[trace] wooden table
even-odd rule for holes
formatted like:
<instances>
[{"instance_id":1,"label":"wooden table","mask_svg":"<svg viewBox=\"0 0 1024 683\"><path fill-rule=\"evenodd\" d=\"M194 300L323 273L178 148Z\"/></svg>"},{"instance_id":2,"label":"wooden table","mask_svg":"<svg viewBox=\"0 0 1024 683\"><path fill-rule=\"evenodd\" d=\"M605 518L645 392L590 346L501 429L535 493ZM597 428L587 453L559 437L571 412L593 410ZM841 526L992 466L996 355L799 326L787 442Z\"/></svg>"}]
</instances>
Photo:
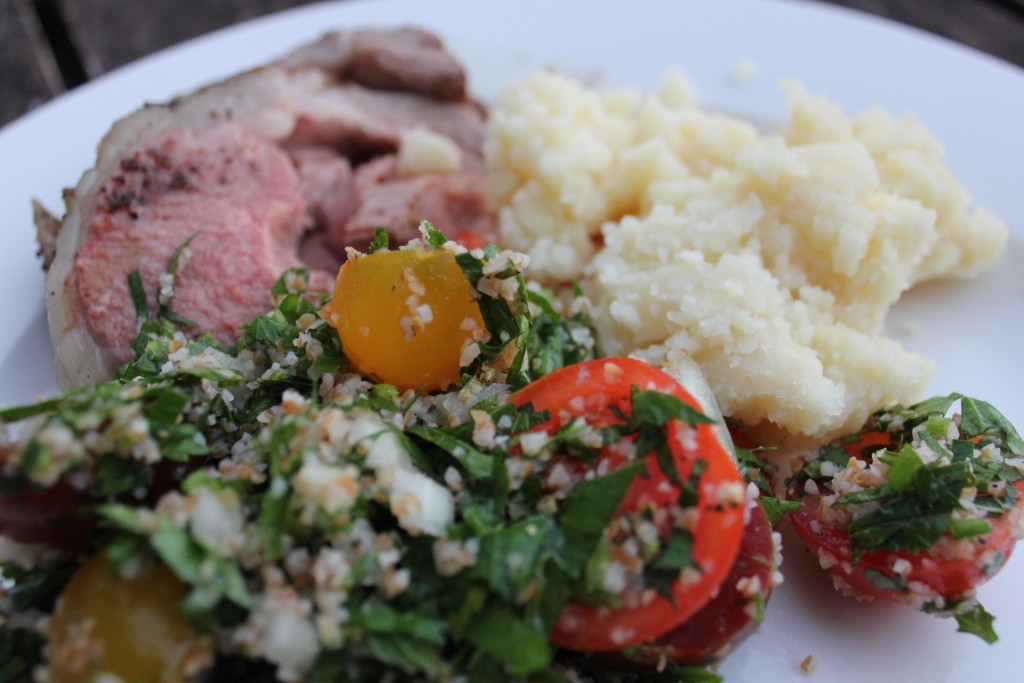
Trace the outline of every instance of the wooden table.
<instances>
[{"instance_id":1,"label":"wooden table","mask_svg":"<svg viewBox=\"0 0 1024 683\"><path fill-rule=\"evenodd\" d=\"M0 0L0 127L51 98L86 81L154 51L207 32L263 14L308 3L312 0L219 0L215 2L195 0ZM880 15L953 39L1024 68L1024 0L826 0L833 3Z\"/></svg>"}]
</instances>

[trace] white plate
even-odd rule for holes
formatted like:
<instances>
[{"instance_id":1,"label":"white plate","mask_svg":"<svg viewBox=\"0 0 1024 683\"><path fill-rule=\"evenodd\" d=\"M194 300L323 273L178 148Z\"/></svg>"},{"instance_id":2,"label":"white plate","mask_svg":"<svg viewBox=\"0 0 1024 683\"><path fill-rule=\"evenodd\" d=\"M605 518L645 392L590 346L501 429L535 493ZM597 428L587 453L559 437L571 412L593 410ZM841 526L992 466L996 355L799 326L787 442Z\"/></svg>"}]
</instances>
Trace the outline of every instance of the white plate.
<instances>
[{"instance_id":1,"label":"white plate","mask_svg":"<svg viewBox=\"0 0 1024 683\"><path fill-rule=\"evenodd\" d=\"M1024 428L1024 373L1019 341L1024 333L1024 117L1024 72L999 61L917 31L830 6L779 1L673 2L634 0L612 4L586 1L473 3L448 1L381 0L308 6L222 31L149 57L78 89L0 130L0 162L5 170L0 195L4 245L1 257L0 405L55 391L43 305L43 278L36 258L29 200L34 196L58 211L62 187L74 184L92 160L96 143L114 119L147 101L160 101L261 62L333 27L414 24L436 29L469 67L472 88L486 100L512 79L549 66L603 85L653 86L666 68L680 65L692 74L704 105L768 123L782 120L785 102L776 85L781 77L796 77L852 112L878 103L893 112L915 111L946 144L952 170L980 202L1007 220L1015 237L998 267L976 282L932 285L910 293L893 314L891 329L904 332L904 344L939 361L933 391L958 390L988 398ZM786 584L774 594L762 631L745 642L720 669L729 681L789 681L801 677L800 662L810 654L816 659L811 681L975 681L1019 671L1019 644L1024 642L1024 616L1018 590L1024 579L1024 560L1014 561L979 594L995 615L1002 640L991 648L972 636L954 633L955 624L886 605L862 604L839 598L793 537L787 538ZM739 86L732 77L738 65L753 66L754 78Z\"/></svg>"}]
</instances>

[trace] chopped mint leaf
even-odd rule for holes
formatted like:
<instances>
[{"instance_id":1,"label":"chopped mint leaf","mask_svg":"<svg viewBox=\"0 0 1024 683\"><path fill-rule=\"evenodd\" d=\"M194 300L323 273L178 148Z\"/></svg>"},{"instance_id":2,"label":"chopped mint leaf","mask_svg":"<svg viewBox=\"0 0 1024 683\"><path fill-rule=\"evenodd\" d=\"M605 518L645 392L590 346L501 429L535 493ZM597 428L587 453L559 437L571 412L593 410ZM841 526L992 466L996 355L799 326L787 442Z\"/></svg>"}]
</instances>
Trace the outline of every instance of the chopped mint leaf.
<instances>
[{"instance_id":1,"label":"chopped mint leaf","mask_svg":"<svg viewBox=\"0 0 1024 683\"><path fill-rule=\"evenodd\" d=\"M471 442L460 439L445 430L419 425L414 425L405 429L405 434L417 437L427 443L437 447L450 456L475 479L488 479L492 476L494 468L494 457L484 453L473 446Z\"/></svg>"},{"instance_id":2,"label":"chopped mint leaf","mask_svg":"<svg viewBox=\"0 0 1024 683\"><path fill-rule=\"evenodd\" d=\"M645 582L669 600L675 600L672 591L672 585L679 577L682 570L688 567L701 568L694 562L693 555L694 538L691 533L683 530L673 529L670 537L659 555L652 560L645 568L644 577Z\"/></svg>"},{"instance_id":3,"label":"chopped mint leaf","mask_svg":"<svg viewBox=\"0 0 1024 683\"><path fill-rule=\"evenodd\" d=\"M565 546L559 559L570 575L577 578L581 576L591 555L597 547L605 529L611 521L635 476L643 467L643 461L637 461L608 473L579 483L564 500L559 511L558 520L565 537Z\"/></svg>"},{"instance_id":4,"label":"chopped mint leaf","mask_svg":"<svg viewBox=\"0 0 1024 683\"><path fill-rule=\"evenodd\" d=\"M529 323L528 317L519 316L506 299L487 296L481 296L477 303L486 329L490 336L490 342L479 342L481 353L476 362L495 360L504 352L506 345L520 339ZM461 253L454 257L469 282L476 287L484 275L484 266L487 259L498 256L493 244L484 249L484 260L479 259L470 252ZM521 300L526 301L526 289L521 277L513 270L507 277L515 277L518 281L518 288ZM524 378L514 378L510 380L523 381ZM524 381L530 381L527 376Z\"/></svg>"},{"instance_id":5,"label":"chopped mint leaf","mask_svg":"<svg viewBox=\"0 0 1024 683\"><path fill-rule=\"evenodd\" d=\"M375 231L374 237L368 247L367 252L368 255L381 251L386 251L389 247L389 237L386 229L382 227L377 227Z\"/></svg>"},{"instance_id":6,"label":"chopped mint leaf","mask_svg":"<svg viewBox=\"0 0 1024 683\"><path fill-rule=\"evenodd\" d=\"M673 529L669 540L661 552L650 564L653 569L658 570L678 572L692 565L693 561L694 536L686 530Z\"/></svg>"},{"instance_id":7,"label":"chopped mint leaf","mask_svg":"<svg viewBox=\"0 0 1024 683\"><path fill-rule=\"evenodd\" d=\"M136 313L138 319L144 321L149 320L149 308L145 291L140 271L136 269L132 271L128 274L128 284L131 297Z\"/></svg>"},{"instance_id":8,"label":"chopped mint leaf","mask_svg":"<svg viewBox=\"0 0 1024 683\"><path fill-rule=\"evenodd\" d=\"M839 470L845 469L851 457L844 448L835 444L829 444L819 449L818 454L818 458L812 460L805 465L802 471L803 475L818 482L827 484L831 480L831 476L826 476L821 474L822 465L829 462Z\"/></svg>"},{"instance_id":9,"label":"chopped mint leaf","mask_svg":"<svg viewBox=\"0 0 1024 683\"><path fill-rule=\"evenodd\" d=\"M683 508L698 506L699 502L699 491L700 479L704 472L708 466L708 461L702 458L698 458L693 464L689 475L686 482L681 483L678 501L679 506Z\"/></svg>"},{"instance_id":10,"label":"chopped mint leaf","mask_svg":"<svg viewBox=\"0 0 1024 683\"><path fill-rule=\"evenodd\" d=\"M483 580L500 595L511 601L517 601L526 595L528 590L539 575L544 564L557 556L562 544L562 538L553 518L548 516L533 516L484 536L481 540L477 560L472 570L472 576ZM513 564L508 561L513 555L517 559Z\"/></svg>"},{"instance_id":11,"label":"chopped mint leaf","mask_svg":"<svg viewBox=\"0 0 1024 683\"><path fill-rule=\"evenodd\" d=\"M922 550L931 547L948 527L950 509L931 510L913 495L900 495L891 499L875 510L851 522L849 528L855 560L863 550L887 549L892 550Z\"/></svg>"},{"instance_id":12,"label":"chopped mint leaf","mask_svg":"<svg viewBox=\"0 0 1024 683\"><path fill-rule=\"evenodd\" d=\"M163 307L160 311L160 316L178 327L188 329L197 328L199 324L167 307Z\"/></svg>"},{"instance_id":13,"label":"chopped mint leaf","mask_svg":"<svg viewBox=\"0 0 1024 683\"><path fill-rule=\"evenodd\" d=\"M985 401L964 397L961 403L962 415L961 428L964 434L969 437L980 436L1001 435L1012 452L1019 455L1024 454L1024 440L1006 417L993 406Z\"/></svg>"},{"instance_id":14,"label":"chopped mint leaf","mask_svg":"<svg viewBox=\"0 0 1024 683\"><path fill-rule=\"evenodd\" d=\"M91 495L98 497L114 496L132 491L145 484L147 472L144 468L140 468L137 462L114 454L106 454L100 457L96 470L94 480L90 488Z\"/></svg>"},{"instance_id":15,"label":"chopped mint leaf","mask_svg":"<svg viewBox=\"0 0 1024 683\"><path fill-rule=\"evenodd\" d=\"M906 444L899 452L892 465L889 475L889 483L894 491L901 491L907 489L913 482L920 469L925 466L915 450Z\"/></svg>"},{"instance_id":16,"label":"chopped mint leaf","mask_svg":"<svg viewBox=\"0 0 1024 683\"><path fill-rule=\"evenodd\" d=\"M485 610L475 617L466 632L465 638L494 658L502 662L510 673L516 676L525 676L548 665L551 660L552 654L546 635L528 626L511 612L503 608L492 607Z\"/></svg>"},{"instance_id":17,"label":"chopped mint leaf","mask_svg":"<svg viewBox=\"0 0 1024 683\"><path fill-rule=\"evenodd\" d=\"M631 407L630 424L635 427L646 426L652 426L663 427L670 420L679 420L694 426L701 424L713 424L714 420L706 416L698 409L674 395L650 390L641 390L634 386L631 390Z\"/></svg>"},{"instance_id":18,"label":"chopped mint leaf","mask_svg":"<svg viewBox=\"0 0 1024 683\"><path fill-rule=\"evenodd\" d=\"M205 557L204 552L185 530L176 528L169 522L164 522L160 530L150 535L150 543L154 550L168 566L183 582L194 585L200 583L203 579L200 567Z\"/></svg>"},{"instance_id":19,"label":"chopped mint leaf","mask_svg":"<svg viewBox=\"0 0 1024 683\"><path fill-rule=\"evenodd\" d=\"M280 346L292 338L292 327L280 312L275 311L256 318L243 327L253 340L264 343L272 347Z\"/></svg>"},{"instance_id":20,"label":"chopped mint leaf","mask_svg":"<svg viewBox=\"0 0 1024 683\"><path fill-rule=\"evenodd\" d=\"M893 493L892 487L886 484L878 487L842 494L835 499L832 504L842 506L842 505L859 504L872 501L883 500L891 496Z\"/></svg>"},{"instance_id":21,"label":"chopped mint leaf","mask_svg":"<svg viewBox=\"0 0 1024 683\"><path fill-rule=\"evenodd\" d=\"M887 573L874 569L867 569L865 572L865 577L872 581L873 585L880 590L887 590L905 593L909 591L908 585L905 579L900 575Z\"/></svg>"},{"instance_id":22,"label":"chopped mint leaf","mask_svg":"<svg viewBox=\"0 0 1024 683\"><path fill-rule=\"evenodd\" d=\"M436 249L440 249L448 240L443 232L434 227L432 223L424 220L420 225L420 229L427 243Z\"/></svg>"},{"instance_id":23,"label":"chopped mint leaf","mask_svg":"<svg viewBox=\"0 0 1024 683\"><path fill-rule=\"evenodd\" d=\"M798 501L792 501L771 496L760 495L759 499L760 503L765 512L771 526L775 526L782 517L803 507L803 503Z\"/></svg>"},{"instance_id":24,"label":"chopped mint leaf","mask_svg":"<svg viewBox=\"0 0 1024 683\"><path fill-rule=\"evenodd\" d=\"M962 398L962 395L958 393L951 393L950 395L934 397L918 403L906 409L899 410L900 414L904 417L905 421L915 424L927 419L930 414L938 414L945 415L950 409L954 403Z\"/></svg>"},{"instance_id":25,"label":"chopped mint leaf","mask_svg":"<svg viewBox=\"0 0 1024 683\"><path fill-rule=\"evenodd\" d=\"M994 628L995 618L979 603L970 610L964 613L954 615L958 625L958 632L970 633L979 637L987 643L993 644L999 640Z\"/></svg>"}]
</instances>

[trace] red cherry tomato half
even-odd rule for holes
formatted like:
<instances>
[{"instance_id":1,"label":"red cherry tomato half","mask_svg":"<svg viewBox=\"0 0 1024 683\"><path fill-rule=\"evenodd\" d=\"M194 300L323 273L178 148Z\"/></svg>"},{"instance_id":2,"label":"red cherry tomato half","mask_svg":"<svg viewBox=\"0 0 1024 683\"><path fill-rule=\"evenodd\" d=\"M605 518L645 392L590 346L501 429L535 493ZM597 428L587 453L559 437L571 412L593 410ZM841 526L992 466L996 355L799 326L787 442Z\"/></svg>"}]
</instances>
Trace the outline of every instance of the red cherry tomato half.
<instances>
[{"instance_id":1,"label":"red cherry tomato half","mask_svg":"<svg viewBox=\"0 0 1024 683\"><path fill-rule=\"evenodd\" d=\"M75 552L84 549L96 536L98 519L92 508L102 500L92 498L87 490L72 486L66 477L47 488L36 488L27 482L6 481L2 483L4 491L0 492L0 535L18 543L37 544L59 551ZM179 486L186 476L203 462L203 458L193 458L187 464L164 459L153 466L153 481L144 500L153 504L166 492Z\"/></svg>"},{"instance_id":2,"label":"red cherry tomato half","mask_svg":"<svg viewBox=\"0 0 1024 683\"><path fill-rule=\"evenodd\" d=\"M488 243L492 241L487 235L479 231L471 229L465 229L455 234L451 239L455 242L471 250L477 248L484 248Z\"/></svg>"},{"instance_id":3,"label":"red cherry tomato half","mask_svg":"<svg viewBox=\"0 0 1024 683\"><path fill-rule=\"evenodd\" d=\"M717 498L722 486L743 488L743 482L734 462L716 438L713 425L702 424L695 427L674 421L668 425L669 444L681 479L685 482L698 458L707 462L699 483L698 518L692 530L694 537L693 557L700 570L674 580L671 585L671 600L651 589L644 591L643 599L616 608L570 603L564 608L550 639L557 646L578 650L609 651L645 642L672 629L700 610L714 595L733 567L743 534L744 500L723 506ZM540 428L552 432L581 416L594 428L620 423L631 407L631 387L668 393L699 409L694 398L668 374L639 360L628 358L605 358L570 366L545 376L517 392L511 399L518 405L533 404L535 411L549 410L552 418ZM653 453L645 455L648 476L636 476L619 508L619 514L636 514L655 506L676 505L680 492L662 472ZM606 447L591 466L614 469L627 463L623 456Z\"/></svg>"},{"instance_id":4,"label":"red cherry tomato half","mask_svg":"<svg viewBox=\"0 0 1024 683\"><path fill-rule=\"evenodd\" d=\"M86 493L61 481L47 489L37 489L28 487L0 494L0 535L17 542L43 545L55 550L74 551L84 548L94 536L96 525L96 518L87 511L88 498Z\"/></svg>"},{"instance_id":5,"label":"red cherry tomato half","mask_svg":"<svg viewBox=\"0 0 1024 683\"><path fill-rule=\"evenodd\" d=\"M948 601L955 601L992 577L1010 556L1016 542L1006 515L986 518L992 531L958 547L965 549L964 554L953 557L935 548L917 552L880 550L863 552L856 564L852 564L851 537L847 531L829 526L821 520L821 496L806 496L800 499L805 506L789 515L794 528L809 549L818 554L819 559L841 588L846 587L858 596L880 598L897 604L914 604L917 599L914 594L894 588L888 588L872 579L874 571L891 577L899 559L909 563L899 575L908 585L924 585ZM1024 494L1024 483L1018 482L1015 486Z\"/></svg>"},{"instance_id":6,"label":"red cherry tomato half","mask_svg":"<svg viewBox=\"0 0 1024 683\"><path fill-rule=\"evenodd\" d=\"M989 533L956 542L954 553L951 539L944 537L933 547L919 551L876 550L863 552L856 563L852 562L851 536L847 529L834 527L822 518L822 495L800 495L801 491L790 491L788 497L800 500L804 506L789 515L794 529L811 551L816 553L822 566L833 576L838 588L861 597L879 598L893 603L919 605L931 595L937 595L950 602L958 600L993 576L1009 557L1016 542L1012 519L1024 506L1024 496L1017 503L1015 511L985 518L991 529ZM897 447L893 436L885 432L865 431L856 438L843 440L839 445L853 457L868 459L871 453L880 449ZM893 585L887 580L877 580L882 576L896 578L909 589ZM1020 493L1024 494L1024 480L1012 484Z\"/></svg>"},{"instance_id":7,"label":"red cherry tomato half","mask_svg":"<svg viewBox=\"0 0 1024 683\"><path fill-rule=\"evenodd\" d=\"M115 573L107 555L101 552L87 560L73 575L58 599L49 627L49 680L55 683L84 683L100 680L103 674L127 682L178 683L194 679L196 673L212 660L212 638L196 633L179 611L179 605L186 596L187 588L167 567L160 565L142 565L127 577Z\"/></svg>"},{"instance_id":8,"label":"red cherry tomato half","mask_svg":"<svg viewBox=\"0 0 1024 683\"><path fill-rule=\"evenodd\" d=\"M675 628L651 641L630 651L629 656L633 663L657 666L659 662L696 663L712 662L724 656L759 625L756 601L758 592L765 603L773 587L772 576L776 568L771 527L762 506L756 505L751 508L750 518L746 526L737 560L718 593L696 614Z\"/></svg>"}]
</instances>

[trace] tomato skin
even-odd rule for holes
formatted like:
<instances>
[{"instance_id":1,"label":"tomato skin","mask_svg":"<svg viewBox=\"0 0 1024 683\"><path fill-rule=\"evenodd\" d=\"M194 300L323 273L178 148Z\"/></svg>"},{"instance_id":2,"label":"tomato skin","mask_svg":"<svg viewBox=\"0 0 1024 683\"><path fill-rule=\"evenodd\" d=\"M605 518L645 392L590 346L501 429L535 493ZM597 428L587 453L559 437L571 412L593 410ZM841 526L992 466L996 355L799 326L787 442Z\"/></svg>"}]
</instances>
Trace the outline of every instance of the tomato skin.
<instances>
[{"instance_id":1,"label":"tomato skin","mask_svg":"<svg viewBox=\"0 0 1024 683\"><path fill-rule=\"evenodd\" d=\"M800 499L805 506L789 515L794 529L807 546L829 565L827 571L857 596L882 599L897 604L914 604L914 595L897 590L878 587L867 574L870 569L892 576L894 563L901 559L909 562L910 570L902 579L923 584L949 602L958 600L995 575L996 571L986 571L983 554L995 548L1002 554L1004 563L1008 560L1016 543L1006 514L998 518L986 518L993 531L979 538L981 542L972 544L975 551L967 557L957 558L944 557L932 549L917 552L881 550L863 552L856 563L852 564L851 537L847 531L830 526L823 522L820 514L821 496L807 495ZM1017 482L1016 487L1024 494L1024 482ZM1024 506L1024 498L1017 506Z\"/></svg>"},{"instance_id":2,"label":"tomato skin","mask_svg":"<svg viewBox=\"0 0 1024 683\"><path fill-rule=\"evenodd\" d=\"M85 549L96 536L99 520L92 508L101 501L92 497L87 490L70 485L66 476L47 488L37 488L28 482L18 481L4 481L2 485L5 491L0 494L0 535L18 543L37 544L57 551L76 552ZM177 488L187 475L199 467L204 460L192 457L186 464L164 459L153 465L153 480L144 500L153 504L165 493L173 488ZM135 500L129 494L122 497L127 500Z\"/></svg>"},{"instance_id":3,"label":"tomato skin","mask_svg":"<svg viewBox=\"0 0 1024 683\"><path fill-rule=\"evenodd\" d=\"M761 505L754 505L744 533L738 558L718 593L700 611L672 630L630 651L629 657L635 663L655 666L667 660L678 663L706 663L718 660L754 630L759 622L751 609L751 598L739 588L740 581L756 579L760 583L762 599L767 603L772 587L772 576L775 570L774 545L771 526Z\"/></svg>"},{"instance_id":4,"label":"tomato skin","mask_svg":"<svg viewBox=\"0 0 1024 683\"><path fill-rule=\"evenodd\" d=\"M64 478L45 489L38 488L25 479L18 477L0 481L0 535L18 543L41 545L57 551L75 551L84 548L93 537L96 524L94 518L83 509L89 499L86 492L71 486ZM0 469L6 469L12 454L9 449L1 449L0 454Z\"/></svg>"},{"instance_id":5,"label":"tomato skin","mask_svg":"<svg viewBox=\"0 0 1024 683\"><path fill-rule=\"evenodd\" d=\"M464 229L455 234L452 238L453 241L463 246L467 249L484 248L491 240L488 235L480 231L472 229Z\"/></svg>"},{"instance_id":6,"label":"tomato skin","mask_svg":"<svg viewBox=\"0 0 1024 683\"><path fill-rule=\"evenodd\" d=\"M403 390L419 388L427 392L447 388L460 378L463 346L484 332L484 324L470 284L450 251L424 247L416 249L380 251L350 259L339 269L332 300L320 311L325 320L337 329L344 354L363 374Z\"/></svg>"},{"instance_id":7,"label":"tomato skin","mask_svg":"<svg viewBox=\"0 0 1024 683\"><path fill-rule=\"evenodd\" d=\"M188 590L167 567L161 565L143 566L130 576L120 577L115 574L105 552L93 556L77 569L59 597L47 630L50 639L48 648L49 676L53 683L86 683L105 673L117 675L121 680L157 683L180 683L192 677L212 662L212 639L196 633L178 612L178 606Z\"/></svg>"},{"instance_id":8,"label":"tomato skin","mask_svg":"<svg viewBox=\"0 0 1024 683\"><path fill-rule=\"evenodd\" d=\"M0 494L0 535L20 543L43 545L54 550L74 552L87 546L95 534L97 524L95 516L89 513L85 507L89 501L86 493L69 485L66 481L62 480L47 489L37 489L28 485Z\"/></svg>"},{"instance_id":9,"label":"tomato skin","mask_svg":"<svg viewBox=\"0 0 1024 683\"><path fill-rule=\"evenodd\" d=\"M991 528L990 532L974 538L969 545L962 541L956 556L938 547L949 540L944 536L936 546L920 551L871 550L862 552L854 564L851 535L846 528L837 528L824 520L822 495L807 493L798 486L791 486L786 497L803 502L803 507L788 515L794 529L808 548L818 555L819 561L834 579L837 587L857 597L871 599L878 598L892 603L918 606L926 600L920 590L913 592L878 586L867 572L878 572L942 597L947 602L954 602L970 595L974 589L994 576L1012 553L1016 540L1010 516L1024 509L1024 495L1018 501L1013 512L1008 511L999 517L986 516L985 520ZM895 450L899 448L899 436L867 428L853 437L836 442L852 458L869 460L872 454L882 449ZM990 568L993 550L1002 555L1002 562ZM1020 494L1024 493L1024 480L1012 484ZM901 573L893 570L897 563L903 566Z\"/></svg>"},{"instance_id":10,"label":"tomato skin","mask_svg":"<svg viewBox=\"0 0 1024 683\"><path fill-rule=\"evenodd\" d=\"M681 478L685 481L698 458L708 463L699 486L699 518L694 528L694 559L703 571L685 586L679 578L672 583L672 601L650 589L639 603L614 609L571 603L565 607L549 639L559 647L590 651L611 651L642 643L670 630L704 607L732 569L743 534L744 504L715 506L711 499L720 484L743 484L737 468L716 437L712 424L697 425L692 438L682 436L690 425L670 424L669 443ZM622 422L618 414L629 414L632 387L668 393L698 408L694 398L667 373L634 358L603 358L569 366L537 380L514 394L511 401L521 406L531 402L536 411L549 410L552 418L541 428L551 432L581 416L595 428ZM659 485L667 480L653 454L646 455L649 477L636 477L625 495L619 512L637 512L651 505L658 507L674 504L679 492L676 488ZM626 464L621 456L606 448L593 466L606 462L613 468Z\"/></svg>"}]
</instances>

